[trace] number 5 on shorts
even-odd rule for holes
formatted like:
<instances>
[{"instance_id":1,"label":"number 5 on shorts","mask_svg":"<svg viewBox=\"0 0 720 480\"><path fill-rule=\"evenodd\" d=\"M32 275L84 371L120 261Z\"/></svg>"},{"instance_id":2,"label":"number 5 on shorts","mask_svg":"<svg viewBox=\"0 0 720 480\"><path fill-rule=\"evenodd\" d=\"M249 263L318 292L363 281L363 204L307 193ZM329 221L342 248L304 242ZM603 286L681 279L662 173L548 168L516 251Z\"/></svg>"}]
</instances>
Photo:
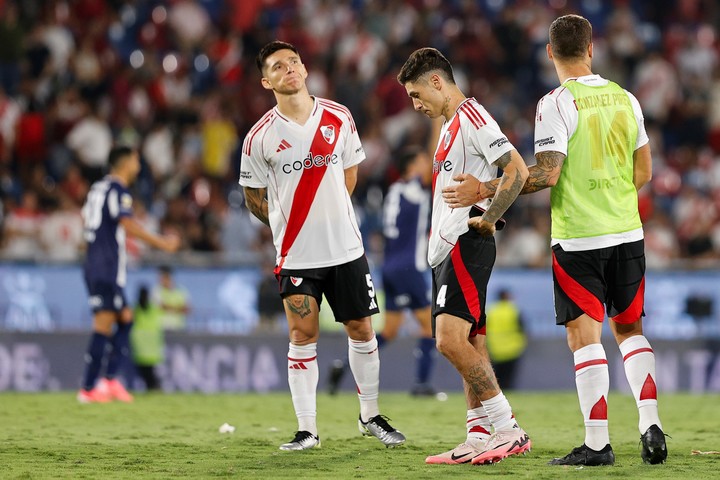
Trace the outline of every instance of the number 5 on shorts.
<instances>
[{"instance_id":1,"label":"number 5 on shorts","mask_svg":"<svg viewBox=\"0 0 720 480\"><path fill-rule=\"evenodd\" d=\"M375 296L375 291L373 282L370 274L366 274L366 283L369 288L368 293L369 297L372 298Z\"/></svg>"}]
</instances>

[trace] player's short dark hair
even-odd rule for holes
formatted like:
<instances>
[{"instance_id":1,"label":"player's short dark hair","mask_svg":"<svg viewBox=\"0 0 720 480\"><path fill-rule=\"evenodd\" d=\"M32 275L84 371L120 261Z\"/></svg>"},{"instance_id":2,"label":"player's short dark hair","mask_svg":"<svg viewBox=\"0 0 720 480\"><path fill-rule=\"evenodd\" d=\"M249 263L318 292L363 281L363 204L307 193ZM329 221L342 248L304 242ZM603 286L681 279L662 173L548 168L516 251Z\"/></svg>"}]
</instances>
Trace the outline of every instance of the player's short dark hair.
<instances>
[{"instance_id":1,"label":"player's short dark hair","mask_svg":"<svg viewBox=\"0 0 720 480\"><path fill-rule=\"evenodd\" d=\"M552 22L549 31L549 39L552 50L554 56L560 59L577 59L582 58L586 55L588 48L592 41L592 27L589 21L585 18L578 15L570 14L558 18Z\"/></svg>"},{"instance_id":2,"label":"player's short dark hair","mask_svg":"<svg viewBox=\"0 0 720 480\"><path fill-rule=\"evenodd\" d=\"M119 145L111 148L108 157L108 164L111 169L120 163L120 161L128 156L132 155L135 151L133 148L125 145Z\"/></svg>"},{"instance_id":3,"label":"player's short dark hair","mask_svg":"<svg viewBox=\"0 0 720 480\"><path fill-rule=\"evenodd\" d=\"M396 165L400 174L404 175L409 167L418 155L424 151L422 147L415 145L411 145L413 146L408 146L402 149L397 156Z\"/></svg>"},{"instance_id":4,"label":"player's short dark hair","mask_svg":"<svg viewBox=\"0 0 720 480\"><path fill-rule=\"evenodd\" d=\"M417 50L413 52L402 67L397 77L400 84L404 85L409 82L415 82L426 73L438 70L442 72L446 80L454 84L455 82L451 64L441 52L434 48L426 47Z\"/></svg>"},{"instance_id":5,"label":"player's short dark hair","mask_svg":"<svg viewBox=\"0 0 720 480\"><path fill-rule=\"evenodd\" d=\"M280 50L284 50L285 49L290 50L299 55L297 48L293 45L289 43L277 40L275 40L267 44L261 48L256 58L256 64L260 72L264 73L265 62L269 56Z\"/></svg>"}]
</instances>

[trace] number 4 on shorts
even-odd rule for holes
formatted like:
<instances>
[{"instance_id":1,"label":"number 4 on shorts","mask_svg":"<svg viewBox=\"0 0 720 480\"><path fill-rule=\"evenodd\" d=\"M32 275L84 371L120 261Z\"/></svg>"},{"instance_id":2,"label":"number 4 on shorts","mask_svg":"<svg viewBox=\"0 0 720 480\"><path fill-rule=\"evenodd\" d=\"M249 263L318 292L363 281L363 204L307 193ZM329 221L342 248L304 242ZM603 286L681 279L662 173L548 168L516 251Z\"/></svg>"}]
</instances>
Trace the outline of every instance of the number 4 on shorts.
<instances>
[{"instance_id":1,"label":"number 4 on shorts","mask_svg":"<svg viewBox=\"0 0 720 480\"><path fill-rule=\"evenodd\" d=\"M446 298L447 285L445 284L446 285L442 285L438 292L436 302L439 307L443 307L445 306Z\"/></svg>"}]
</instances>

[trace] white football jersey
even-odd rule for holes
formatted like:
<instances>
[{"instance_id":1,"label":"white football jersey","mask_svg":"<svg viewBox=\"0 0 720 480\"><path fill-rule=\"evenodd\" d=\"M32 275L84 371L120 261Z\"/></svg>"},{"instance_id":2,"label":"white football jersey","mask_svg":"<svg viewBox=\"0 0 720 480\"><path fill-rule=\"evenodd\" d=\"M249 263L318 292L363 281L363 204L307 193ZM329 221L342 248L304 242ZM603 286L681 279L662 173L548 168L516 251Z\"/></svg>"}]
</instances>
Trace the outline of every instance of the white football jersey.
<instances>
[{"instance_id":1,"label":"white football jersey","mask_svg":"<svg viewBox=\"0 0 720 480\"><path fill-rule=\"evenodd\" d=\"M473 97L460 104L453 117L443 124L433 162L433 193L432 226L427 257L432 268L438 266L451 251L460 235L466 233L469 228L467 223L471 207L451 208L442 200L442 188L457 183L452 178L462 173L471 174L481 182L490 181L497 177L497 167L493 163L504 154L514 149L512 145L491 116ZM486 209L491 202L488 198L476 204Z\"/></svg>"},{"instance_id":2,"label":"white football jersey","mask_svg":"<svg viewBox=\"0 0 720 480\"><path fill-rule=\"evenodd\" d=\"M326 99L315 98L313 111L304 125L300 125L283 116L276 107L265 114L251 129L244 140L239 183L245 187L268 189L269 219L277 254L277 269L305 269L326 267L346 263L361 257L364 252L361 236L345 181L344 170L363 161L365 156L351 113L346 107Z\"/></svg>"}]
</instances>

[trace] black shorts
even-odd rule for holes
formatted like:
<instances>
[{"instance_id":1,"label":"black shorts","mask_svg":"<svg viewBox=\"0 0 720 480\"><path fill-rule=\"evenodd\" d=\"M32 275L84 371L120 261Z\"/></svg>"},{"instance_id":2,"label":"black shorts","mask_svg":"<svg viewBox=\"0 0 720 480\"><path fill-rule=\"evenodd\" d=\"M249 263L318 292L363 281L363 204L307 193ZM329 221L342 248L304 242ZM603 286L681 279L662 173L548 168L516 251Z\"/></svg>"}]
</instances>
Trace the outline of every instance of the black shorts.
<instances>
[{"instance_id":1,"label":"black shorts","mask_svg":"<svg viewBox=\"0 0 720 480\"><path fill-rule=\"evenodd\" d=\"M320 307L324 294L334 314L336 322L342 322L364 318L379 312L375 291L366 257L364 255L359 258L350 262L336 266L313 269L293 270L282 269L277 276L280 286L280 294L282 298L296 294L305 294L314 297Z\"/></svg>"},{"instance_id":2,"label":"black shorts","mask_svg":"<svg viewBox=\"0 0 720 480\"><path fill-rule=\"evenodd\" d=\"M562 325L579 317L584 313L596 320L602 322L605 316L605 310L615 322L627 324L632 323L644 316L645 262L643 239L635 242L599 249L583 251L564 251L560 245L553 245L553 261L554 299L556 314L556 324Z\"/></svg>"},{"instance_id":3,"label":"black shorts","mask_svg":"<svg viewBox=\"0 0 720 480\"><path fill-rule=\"evenodd\" d=\"M435 332L435 319L440 314L449 314L466 320L472 324L470 336L485 334L485 308L487 293L487 287L496 256L496 250L494 237L484 237L472 229L459 237L458 241L449 254L438 267L433 268L432 275L432 318L433 336Z\"/></svg>"}]
</instances>

